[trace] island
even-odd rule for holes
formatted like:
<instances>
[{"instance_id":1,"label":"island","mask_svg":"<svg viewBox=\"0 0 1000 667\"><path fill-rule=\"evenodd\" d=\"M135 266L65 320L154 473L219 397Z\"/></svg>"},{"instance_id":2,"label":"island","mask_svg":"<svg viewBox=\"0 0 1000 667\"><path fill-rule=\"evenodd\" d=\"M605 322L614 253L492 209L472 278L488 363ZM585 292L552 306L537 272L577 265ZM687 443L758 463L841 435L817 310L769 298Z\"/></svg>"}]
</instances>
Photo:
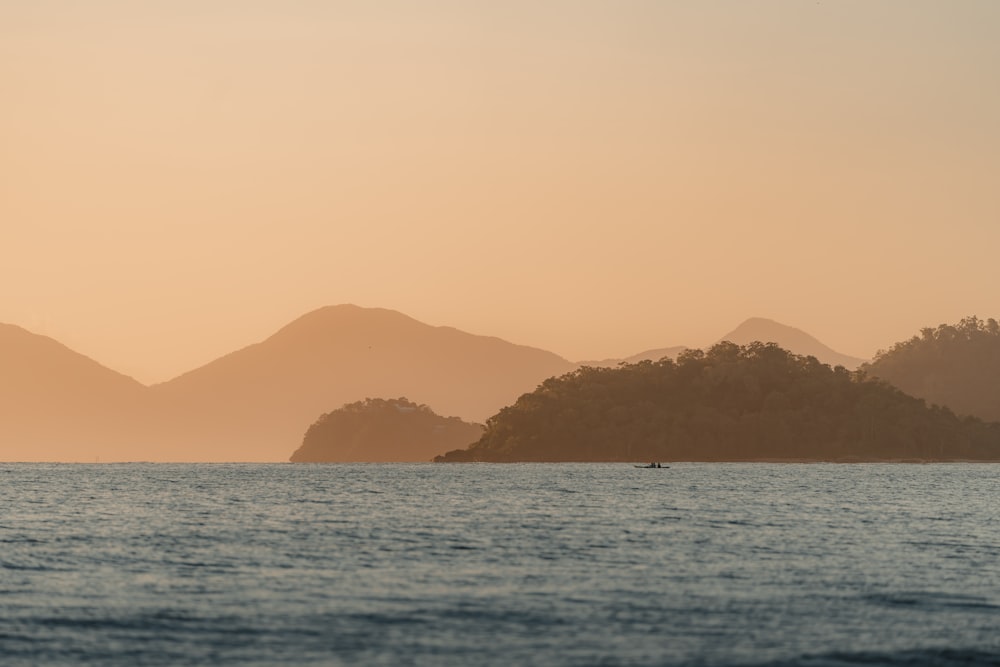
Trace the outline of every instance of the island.
<instances>
[{"instance_id":1,"label":"island","mask_svg":"<svg viewBox=\"0 0 1000 667\"><path fill-rule=\"evenodd\" d=\"M549 379L489 419L482 437L472 445L435 457L438 462L767 461L887 461L1000 460L1000 424L959 417L946 407L932 406L862 372L823 364L814 357L796 355L772 343L755 342L742 346L724 341L706 350L685 350L674 360L647 361L610 368L584 367L570 373Z\"/></svg>"},{"instance_id":2,"label":"island","mask_svg":"<svg viewBox=\"0 0 1000 667\"><path fill-rule=\"evenodd\" d=\"M435 455L452 448L466 445L477 440L483 433L483 425L465 422L457 417L441 417L426 405L418 404L402 397L394 399L369 398L349 404L320 416L306 431L302 444L290 457L291 462L429 462Z\"/></svg>"}]
</instances>

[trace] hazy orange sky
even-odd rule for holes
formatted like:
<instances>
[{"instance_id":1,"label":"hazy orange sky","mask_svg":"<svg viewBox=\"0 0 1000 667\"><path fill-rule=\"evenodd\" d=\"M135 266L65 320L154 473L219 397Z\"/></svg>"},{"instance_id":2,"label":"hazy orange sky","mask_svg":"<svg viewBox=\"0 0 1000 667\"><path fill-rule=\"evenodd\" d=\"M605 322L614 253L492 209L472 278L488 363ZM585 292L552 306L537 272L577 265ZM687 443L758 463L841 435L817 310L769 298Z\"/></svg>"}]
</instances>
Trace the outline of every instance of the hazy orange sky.
<instances>
[{"instance_id":1,"label":"hazy orange sky","mask_svg":"<svg viewBox=\"0 0 1000 667\"><path fill-rule=\"evenodd\" d=\"M146 383L166 379L268 335L308 309L345 302L396 309L422 320L546 348L573 360L626 355L655 346L707 344L748 316L769 317L806 330L842 352L864 357L925 327L970 315L997 316L1000 270L1000 2L843 1L799 2L540 1L100 0L0 0L0 320L43 333Z\"/></svg>"}]
</instances>

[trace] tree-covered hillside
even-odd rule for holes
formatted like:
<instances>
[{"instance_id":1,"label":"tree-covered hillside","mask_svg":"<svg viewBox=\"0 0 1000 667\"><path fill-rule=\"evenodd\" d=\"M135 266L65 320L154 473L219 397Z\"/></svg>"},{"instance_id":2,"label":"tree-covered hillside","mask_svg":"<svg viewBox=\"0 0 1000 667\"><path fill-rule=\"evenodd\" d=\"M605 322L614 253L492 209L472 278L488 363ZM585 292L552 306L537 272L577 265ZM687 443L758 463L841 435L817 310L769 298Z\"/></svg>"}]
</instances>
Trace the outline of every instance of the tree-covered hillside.
<instances>
[{"instance_id":1,"label":"tree-covered hillside","mask_svg":"<svg viewBox=\"0 0 1000 667\"><path fill-rule=\"evenodd\" d=\"M946 406L960 415L970 415L993 421L1000 421L1000 324L995 319L981 320L976 317L967 317L955 325L941 325L936 328L923 328L919 335L878 353L872 363L864 367L869 375L883 379L910 394L924 399L929 403Z\"/></svg>"},{"instance_id":2,"label":"tree-covered hillside","mask_svg":"<svg viewBox=\"0 0 1000 667\"><path fill-rule=\"evenodd\" d=\"M426 405L419 405L404 398L386 400L367 398L322 415L306 432L302 446L293 453L290 460L294 462L391 462L430 461L434 456L454 447L467 445L477 440L483 433L483 427L478 424L467 423L456 417L445 418L436 414Z\"/></svg>"},{"instance_id":3,"label":"tree-covered hillside","mask_svg":"<svg viewBox=\"0 0 1000 667\"><path fill-rule=\"evenodd\" d=\"M1000 459L1000 425L959 418L945 408L932 407L890 386L841 367L831 368L813 358L794 355L774 344L754 343L744 346L721 342L707 351L687 350L674 361L644 362L612 368L584 368L548 381L489 419L483 437L467 449L452 451L438 461L698 461L782 459L807 460Z\"/></svg>"}]
</instances>

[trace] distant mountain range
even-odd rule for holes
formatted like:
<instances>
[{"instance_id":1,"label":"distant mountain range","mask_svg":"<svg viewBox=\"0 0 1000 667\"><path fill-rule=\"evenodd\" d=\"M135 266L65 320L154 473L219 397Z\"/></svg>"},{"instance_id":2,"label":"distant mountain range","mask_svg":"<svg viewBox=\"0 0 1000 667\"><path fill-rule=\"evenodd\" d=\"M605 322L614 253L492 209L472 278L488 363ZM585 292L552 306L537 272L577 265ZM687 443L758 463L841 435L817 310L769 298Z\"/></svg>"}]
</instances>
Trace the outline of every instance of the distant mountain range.
<instances>
[{"instance_id":1,"label":"distant mountain range","mask_svg":"<svg viewBox=\"0 0 1000 667\"><path fill-rule=\"evenodd\" d=\"M431 407L437 413L480 423L548 378L569 372L580 366L548 351L443 327L429 326L393 310L342 305L322 308L302 316L263 341L234 352L169 381L147 387L49 339L10 325L0 325L0 460L54 460L283 461L300 444L306 429L322 414L363 398L403 396ZM855 367L862 360L840 355L804 332L766 320L751 319L723 338L741 343L749 337L779 344L796 353L812 355L826 363ZM684 347L668 347L585 365L607 365L676 356Z\"/></svg>"}]
</instances>

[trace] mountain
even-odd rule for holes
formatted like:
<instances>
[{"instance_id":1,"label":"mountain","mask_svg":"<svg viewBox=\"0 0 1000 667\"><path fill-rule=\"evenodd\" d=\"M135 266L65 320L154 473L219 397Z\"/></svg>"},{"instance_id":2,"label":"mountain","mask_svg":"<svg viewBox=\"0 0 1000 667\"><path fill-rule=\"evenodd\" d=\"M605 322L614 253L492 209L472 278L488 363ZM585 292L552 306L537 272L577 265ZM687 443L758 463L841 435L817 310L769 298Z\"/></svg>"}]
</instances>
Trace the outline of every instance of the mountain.
<instances>
[{"instance_id":1,"label":"mountain","mask_svg":"<svg viewBox=\"0 0 1000 667\"><path fill-rule=\"evenodd\" d=\"M169 460L218 460L270 461L287 460L289 449L301 440L306 427L332 405L342 405L368 397L400 396L428 405L441 414L457 415L464 420L481 421L551 376L570 372L576 365L552 353L446 327L431 326L392 310L343 305L322 308L300 317L265 340L232 353L167 382L148 388L159 413L157 423L148 431L150 451L140 457Z\"/></svg>"},{"instance_id":2,"label":"mountain","mask_svg":"<svg viewBox=\"0 0 1000 667\"><path fill-rule=\"evenodd\" d=\"M120 458L125 455L135 418L142 412L143 385L131 378L109 369L50 338L29 332L15 325L0 323L0 461L92 461L96 458Z\"/></svg>"},{"instance_id":3,"label":"mountain","mask_svg":"<svg viewBox=\"0 0 1000 667\"><path fill-rule=\"evenodd\" d=\"M488 420L486 430L480 440L466 448L447 452L434 460L515 462L540 461L679 461L824 460L828 461L925 460L1000 460L1000 424L957 418L953 412L928 405L885 383L820 363L816 358L792 354L773 343L752 343L743 347L724 341L706 351L691 350L672 360L607 368L586 367L546 382Z\"/></svg>"},{"instance_id":4,"label":"mountain","mask_svg":"<svg viewBox=\"0 0 1000 667\"><path fill-rule=\"evenodd\" d=\"M936 328L925 328L910 340L898 343L886 351L880 351L872 362L862 367L870 375L884 380L906 392L934 404L945 406L961 415L969 415L992 421L1000 421L1000 324L995 319L981 320L973 316L964 319L956 325L941 324Z\"/></svg>"},{"instance_id":5,"label":"mountain","mask_svg":"<svg viewBox=\"0 0 1000 667\"><path fill-rule=\"evenodd\" d=\"M745 345L755 341L776 343L781 347L799 355L816 357L819 361L834 367L839 365L851 370L857 369L865 360L840 353L832 349L804 331L764 318L755 317L745 321L732 331L720 338L717 342L727 341L740 345Z\"/></svg>"},{"instance_id":6,"label":"mountain","mask_svg":"<svg viewBox=\"0 0 1000 667\"><path fill-rule=\"evenodd\" d=\"M443 452L475 442L483 435L483 425L464 422L456 417L441 417L425 405L420 405L404 399L368 399L349 404L321 416L307 431L300 446L289 459L294 462L427 462Z\"/></svg>"}]
</instances>

